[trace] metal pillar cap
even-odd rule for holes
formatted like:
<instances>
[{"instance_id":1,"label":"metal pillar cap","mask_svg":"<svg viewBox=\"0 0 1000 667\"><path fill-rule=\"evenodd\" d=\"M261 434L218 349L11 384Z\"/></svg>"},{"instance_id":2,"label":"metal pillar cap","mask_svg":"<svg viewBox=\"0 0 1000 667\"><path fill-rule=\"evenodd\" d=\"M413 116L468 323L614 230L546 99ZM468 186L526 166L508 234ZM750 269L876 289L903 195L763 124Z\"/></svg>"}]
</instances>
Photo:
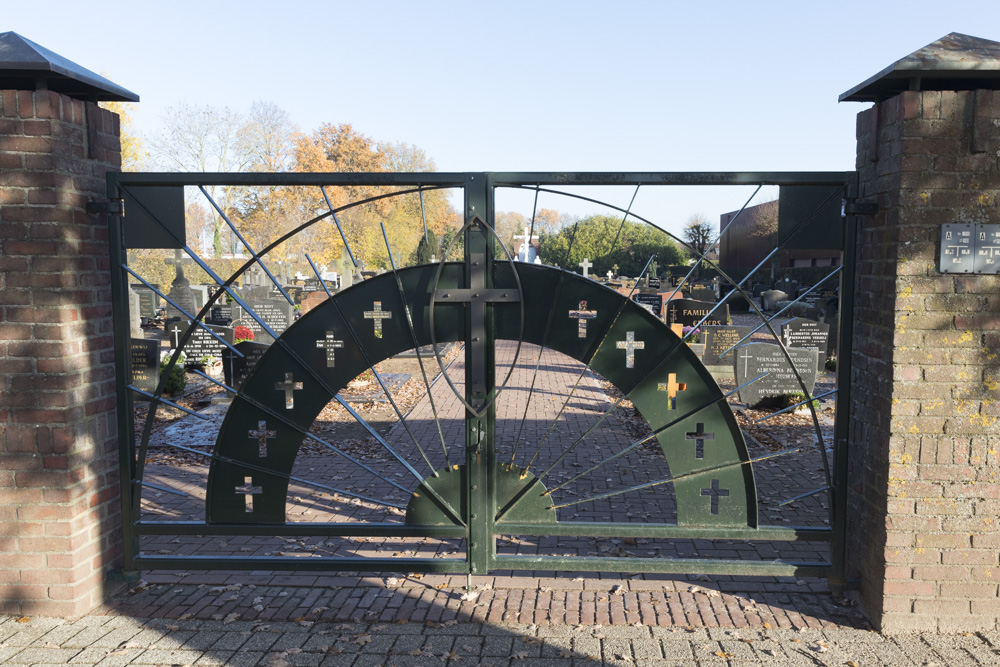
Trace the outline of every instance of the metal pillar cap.
<instances>
[{"instance_id":1,"label":"metal pillar cap","mask_svg":"<svg viewBox=\"0 0 1000 667\"><path fill-rule=\"evenodd\" d=\"M953 32L897 61L870 78L840 95L839 101L877 102L887 99L907 90L957 90L1000 89L1000 42L993 41Z\"/></svg>"},{"instance_id":2,"label":"metal pillar cap","mask_svg":"<svg viewBox=\"0 0 1000 667\"><path fill-rule=\"evenodd\" d=\"M139 102L138 95L79 65L13 32L2 32L0 36L0 89L31 90L51 90L75 98L93 102L110 101Z\"/></svg>"}]
</instances>

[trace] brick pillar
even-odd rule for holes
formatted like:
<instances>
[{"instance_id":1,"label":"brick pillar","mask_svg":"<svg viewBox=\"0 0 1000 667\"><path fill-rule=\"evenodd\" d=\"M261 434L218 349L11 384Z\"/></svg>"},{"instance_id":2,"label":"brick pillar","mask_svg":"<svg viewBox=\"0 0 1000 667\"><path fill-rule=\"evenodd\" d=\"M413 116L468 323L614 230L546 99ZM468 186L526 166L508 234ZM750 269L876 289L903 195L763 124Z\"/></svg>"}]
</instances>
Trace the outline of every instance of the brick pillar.
<instances>
[{"instance_id":1,"label":"brick pillar","mask_svg":"<svg viewBox=\"0 0 1000 667\"><path fill-rule=\"evenodd\" d=\"M86 214L86 202L106 199L105 173L121 167L118 115L55 92L3 90L0 105L0 372L0 613L75 616L102 603L108 569L119 567L121 545L108 236L104 216Z\"/></svg>"},{"instance_id":2,"label":"brick pillar","mask_svg":"<svg viewBox=\"0 0 1000 667\"><path fill-rule=\"evenodd\" d=\"M864 612L881 630L937 629L947 631L997 629L1000 616L1000 383L1000 276L939 274L936 267L941 223L1000 223L1000 91L903 92L858 115L858 165L862 201L878 202L879 214L860 218L854 335L848 539L848 573L860 579Z\"/></svg>"}]
</instances>

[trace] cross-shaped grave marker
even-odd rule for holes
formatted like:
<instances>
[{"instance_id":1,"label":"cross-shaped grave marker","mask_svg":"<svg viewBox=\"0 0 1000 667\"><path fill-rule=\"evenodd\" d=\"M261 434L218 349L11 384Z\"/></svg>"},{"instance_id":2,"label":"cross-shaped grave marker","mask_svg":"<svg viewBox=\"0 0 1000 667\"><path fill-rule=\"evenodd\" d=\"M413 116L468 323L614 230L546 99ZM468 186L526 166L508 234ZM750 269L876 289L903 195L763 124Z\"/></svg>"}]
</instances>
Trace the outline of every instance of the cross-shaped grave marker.
<instances>
[{"instance_id":1,"label":"cross-shaped grave marker","mask_svg":"<svg viewBox=\"0 0 1000 667\"><path fill-rule=\"evenodd\" d=\"M328 368L335 367L335 350L344 347L344 341L339 340L335 340L335 333L332 331L326 331L324 339L316 340L316 348L326 349L326 362Z\"/></svg>"},{"instance_id":2,"label":"cross-shaped grave marker","mask_svg":"<svg viewBox=\"0 0 1000 667\"><path fill-rule=\"evenodd\" d=\"M587 320L596 318L598 312L595 310L587 310L587 301L579 301L578 310L569 310L569 318L578 320L578 338L586 338L587 334Z\"/></svg>"},{"instance_id":3,"label":"cross-shaped grave marker","mask_svg":"<svg viewBox=\"0 0 1000 667\"><path fill-rule=\"evenodd\" d=\"M244 495L245 501L245 511L249 513L253 513L253 496L258 495L262 493L262 488L259 486L253 486L252 477L244 477L244 485L235 487L235 493Z\"/></svg>"},{"instance_id":4,"label":"cross-shaped grave marker","mask_svg":"<svg viewBox=\"0 0 1000 667\"><path fill-rule=\"evenodd\" d=\"M183 266L194 263L192 259L183 255L181 249L175 249L173 258L168 258L164 260L164 263L175 266L176 272L176 277L180 278L184 278Z\"/></svg>"},{"instance_id":5,"label":"cross-shaped grave marker","mask_svg":"<svg viewBox=\"0 0 1000 667\"><path fill-rule=\"evenodd\" d=\"M171 335L171 348L176 350L179 346L181 333L184 331L175 323L173 327L169 332Z\"/></svg>"},{"instance_id":6,"label":"cross-shaped grave marker","mask_svg":"<svg viewBox=\"0 0 1000 667\"><path fill-rule=\"evenodd\" d=\"M619 267L616 263L612 267L612 271L614 275L618 275Z\"/></svg>"},{"instance_id":7,"label":"cross-shaped grave marker","mask_svg":"<svg viewBox=\"0 0 1000 667\"><path fill-rule=\"evenodd\" d=\"M589 277L589 270L593 265L586 256L583 261L578 264L583 270L583 277Z\"/></svg>"},{"instance_id":8,"label":"cross-shaped grave marker","mask_svg":"<svg viewBox=\"0 0 1000 667\"><path fill-rule=\"evenodd\" d=\"M293 409L294 405L294 399L293 392L297 390L303 390L303 382L294 382L292 372L285 373L285 382L279 382L275 384L275 390L280 391L284 391L285 395L285 409Z\"/></svg>"},{"instance_id":9,"label":"cross-shaped grave marker","mask_svg":"<svg viewBox=\"0 0 1000 667\"><path fill-rule=\"evenodd\" d=\"M711 483L711 488L705 488L701 489L701 496L711 496L711 501L710 509L712 515L719 515L719 497L729 497L729 489L719 489L720 480L714 478Z\"/></svg>"},{"instance_id":10,"label":"cross-shaped grave marker","mask_svg":"<svg viewBox=\"0 0 1000 667\"><path fill-rule=\"evenodd\" d=\"M704 459L704 446L705 440L714 440L714 433L710 432L705 432L703 423L696 423L696 431L692 433L686 433L686 440L695 440L696 448L695 459Z\"/></svg>"},{"instance_id":11,"label":"cross-shaped grave marker","mask_svg":"<svg viewBox=\"0 0 1000 667\"><path fill-rule=\"evenodd\" d=\"M634 338L635 335L633 331L627 331L625 340L617 341L616 344L617 349L624 349L626 352L626 368L634 368L635 350L640 350L644 349L644 341L635 341Z\"/></svg>"},{"instance_id":12,"label":"cross-shaped grave marker","mask_svg":"<svg viewBox=\"0 0 1000 667\"><path fill-rule=\"evenodd\" d=\"M686 383L676 383L676 374L670 372L667 383L658 383L657 390L667 392L667 410L672 410L676 409L677 392L686 390Z\"/></svg>"},{"instance_id":13,"label":"cross-shaped grave marker","mask_svg":"<svg viewBox=\"0 0 1000 667\"><path fill-rule=\"evenodd\" d=\"M614 275L613 271L609 270L606 275L606 277L609 282L613 280L614 276Z\"/></svg>"},{"instance_id":14,"label":"cross-shaped grave marker","mask_svg":"<svg viewBox=\"0 0 1000 667\"><path fill-rule=\"evenodd\" d=\"M391 311L383 311L381 301L373 301L373 310L364 312L363 317L366 319L374 319L374 334L376 338L382 338L383 334L382 319L391 319L392 315Z\"/></svg>"},{"instance_id":15,"label":"cross-shaped grave marker","mask_svg":"<svg viewBox=\"0 0 1000 667\"><path fill-rule=\"evenodd\" d=\"M276 437L276 432L273 430L268 430L266 426L266 421L259 421L257 430L250 430L248 433L248 437L257 439L259 450L259 458L267 458L267 440L272 439Z\"/></svg>"}]
</instances>

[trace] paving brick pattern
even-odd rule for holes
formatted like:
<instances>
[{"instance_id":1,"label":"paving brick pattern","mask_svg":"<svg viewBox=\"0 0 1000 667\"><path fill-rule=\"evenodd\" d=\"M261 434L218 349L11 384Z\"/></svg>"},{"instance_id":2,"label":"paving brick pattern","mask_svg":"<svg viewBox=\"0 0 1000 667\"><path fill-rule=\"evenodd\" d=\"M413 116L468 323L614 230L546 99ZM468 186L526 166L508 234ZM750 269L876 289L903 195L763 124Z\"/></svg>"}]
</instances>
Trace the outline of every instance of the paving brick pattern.
<instances>
[{"instance_id":1,"label":"paving brick pattern","mask_svg":"<svg viewBox=\"0 0 1000 667\"><path fill-rule=\"evenodd\" d=\"M535 665L573 666L578 665L650 666L657 665L995 665L1000 658L1000 633L967 633L963 635L906 635L888 638L865 629L845 627L733 628L544 625L532 623L480 623L457 620L394 623L305 621L180 620L152 617L90 616L71 622L53 618L36 618L23 623L12 616L0 617L0 662L9 666L66 664L111 667L126 665L342 665L346 666Z\"/></svg>"}]
</instances>

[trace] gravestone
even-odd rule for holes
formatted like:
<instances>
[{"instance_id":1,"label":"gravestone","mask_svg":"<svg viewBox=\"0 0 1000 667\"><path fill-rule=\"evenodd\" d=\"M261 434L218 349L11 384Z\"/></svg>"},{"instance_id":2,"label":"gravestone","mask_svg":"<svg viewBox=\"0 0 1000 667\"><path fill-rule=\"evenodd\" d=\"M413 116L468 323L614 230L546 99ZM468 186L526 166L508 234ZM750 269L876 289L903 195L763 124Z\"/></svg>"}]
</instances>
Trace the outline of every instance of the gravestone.
<instances>
[{"instance_id":1,"label":"gravestone","mask_svg":"<svg viewBox=\"0 0 1000 667\"><path fill-rule=\"evenodd\" d=\"M129 299L128 314L128 319L130 323L130 330L132 338L143 338L143 334L141 326L140 303L140 296L133 290L128 290Z\"/></svg>"},{"instance_id":2,"label":"gravestone","mask_svg":"<svg viewBox=\"0 0 1000 667\"><path fill-rule=\"evenodd\" d=\"M651 289L661 289L661 280L657 277L649 277L648 279L647 286Z\"/></svg>"},{"instance_id":3,"label":"gravestone","mask_svg":"<svg viewBox=\"0 0 1000 667\"><path fill-rule=\"evenodd\" d=\"M778 281L773 285L773 289L784 291L788 294L795 294L799 288L799 283L786 277L783 279Z\"/></svg>"},{"instance_id":4,"label":"gravestone","mask_svg":"<svg viewBox=\"0 0 1000 667\"><path fill-rule=\"evenodd\" d=\"M830 333L830 325L820 322L801 319L797 319L781 326L782 339L787 348L815 349L818 351L817 364L817 370L821 371L825 369Z\"/></svg>"},{"instance_id":5,"label":"gravestone","mask_svg":"<svg viewBox=\"0 0 1000 667\"><path fill-rule=\"evenodd\" d=\"M725 297L725 302L733 312L749 312L751 309L751 303L744 294L735 290L731 290Z\"/></svg>"},{"instance_id":6,"label":"gravestone","mask_svg":"<svg viewBox=\"0 0 1000 667\"><path fill-rule=\"evenodd\" d=\"M818 352L814 350L798 349L792 348L787 351L794 365L794 371L789 364L780 346L769 343L748 343L737 348L734 369L737 385L740 386L766 372L767 376L741 389L739 393L741 401L752 407L770 399L779 398L787 394L801 394L802 390L796 373L800 376L807 392L811 395L815 388Z\"/></svg>"},{"instance_id":7,"label":"gravestone","mask_svg":"<svg viewBox=\"0 0 1000 667\"><path fill-rule=\"evenodd\" d=\"M785 292L780 290L769 290L761 293L761 309L768 312L774 312L776 306L779 301L786 301L789 299L789 295Z\"/></svg>"},{"instance_id":8,"label":"gravestone","mask_svg":"<svg viewBox=\"0 0 1000 667\"><path fill-rule=\"evenodd\" d=\"M155 393L160 380L160 362L159 353L160 341L132 338L130 342L130 354L129 363L130 383L137 388L150 393ZM136 400L147 400L140 395L136 395Z\"/></svg>"},{"instance_id":9,"label":"gravestone","mask_svg":"<svg viewBox=\"0 0 1000 667\"><path fill-rule=\"evenodd\" d=\"M727 325L730 315L728 305L722 304L713 313L712 309L717 307L717 303L685 299L675 299L668 302L665 307L667 312L667 323L672 324L680 324L684 326L694 326L701 322L702 325ZM703 322L700 321L711 312L711 316Z\"/></svg>"},{"instance_id":10,"label":"gravestone","mask_svg":"<svg viewBox=\"0 0 1000 667\"><path fill-rule=\"evenodd\" d=\"M165 263L175 266L175 277L171 284L171 289L168 296L179 307L192 316L198 312L195 306L195 297L188 280L184 274L183 266L194 262L190 258L182 257L182 250L175 250L174 258L165 260ZM190 318L168 302L166 310L165 324Z\"/></svg>"},{"instance_id":11,"label":"gravestone","mask_svg":"<svg viewBox=\"0 0 1000 667\"><path fill-rule=\"evenodd\" d=\"M705 335L705 351L702 358L704 365L733 365L735 358L735 349L728 350L752 331L753 327L745 326L727 326L707 326L702 329ZM725 355L721 354L729 350Z\"/></svg>"},{"instance_id":12,"label":"gravestone","mask_svg":"<svg viewBox=\"0 0 1000 667\"><path fill-rule=\"evenodd\" d=\"M153 290L141 284L134 284L129 287L139 296L139 315L144 320L143 324L148 324L157 317L157 312L159 298Z\"/></svg>"},{"instance_id":13,"label":"gravestone","mask_svg":"<svg viewBox=\"0 0 1000 667\"><path fill-rule=\"evenodd\" d=\"M254 297L246 300L247 306L253 310L279 337L293 321L293 308L287 301L275 299ZM263 329L258 322L241 307L237 305L234 308L234 326L239 325L246 326L254 332L254 341L258 343L269 344L274 342L274 338Z\"/></svg>"},{"instance_id":14,"label":"gravestone","mask_svg":"<svg viewBox=\"0 0 1000 667\"><path fill-rule=\"evenodd\" d=\"M196 312L192 313L193 314L201 310L210 297L212 292L210 287L203 285L195 285L190 287L194 295Z\"/></svg>"},{"instance_id":15,"label":"gravestone","mask_svg":"<svg viewBox=\"0 0 1000 667\"><path fill-rule=\"evenodd\" d=\"M226 346L202 328L199 327L193 330L184 347L184 352L189 364L202 363L202 357L208 357L213 360L222 358L222 350L227 349ZM230 344L234 344L234 329L230 327L207 325L209 329ZM171 347L175 350L177 341L172 333L171 338Z\"/></svg>"},{"instance_id":16,"label":"gravestone","mask_svg":"<svg viewBox=\"0 0 1000 667\"><path fill-rule=\"evenodd\" d=\"M329 298L325 292L320 291L318 292L312 292L306 295L301 304L301 311L303 315L309 312L316 307L326 302Z\"/></svg>"},{"instance_id":17,"label":"gravestone","mask_svg":"<svg viewBox=\"0 0 1000 667\"><path fill-rule=\"evenodd\" d=\"M213 306L210 311L210 317L205 319L206 324L218 326L229 326L233 320L233 306L224 304Z\"/></svg>"},{"instance_id":18,"label":"gravestone","mask_svg":"<svg viewBox=\"0 0 1000 667\"><path fill-rule=\"evenodd\" d=\"M752 294L753 298L759 298L763 292L767 291L770 289L768 285L761 283L762 284L757 284L753 287Z\"/></svg>"},{"instance_id":19,"label":"gravestone","mask_svg":"<svg viewBox=\"0 0 1000 667\"><path fill-rule=\"evenodd\" d=\"M716 296L715 292L712 288L700 285L696 285L691 291L691 299L694 300L714 303L716 300Z\"/></svg>"},{"instance_id":20,"label":"gravestone","mask_svg":"<svg viewBox=\"0 0 1000 667\"><path fill-rule=\"evenodd\" d=\"M632 300L649 310L658 317L661 315L662 309L662 299L661 295L657 293L653 294L647 293L636 293L632 295Z\"/></svg>"},{"instance_id":21,"label":"gravestone","mask_svg":"<svg viewBox=\"0 0 1000 667\"><path fill-rule=\"evenodd\" d=\"M223 361L223 370L226 385L238 390L268 349L269 345L262 344L250 341L245 341L235 345L236 349L245 356L239 357L227 348L223 348L221 353Z\"/></svg>"}]
</instances>

